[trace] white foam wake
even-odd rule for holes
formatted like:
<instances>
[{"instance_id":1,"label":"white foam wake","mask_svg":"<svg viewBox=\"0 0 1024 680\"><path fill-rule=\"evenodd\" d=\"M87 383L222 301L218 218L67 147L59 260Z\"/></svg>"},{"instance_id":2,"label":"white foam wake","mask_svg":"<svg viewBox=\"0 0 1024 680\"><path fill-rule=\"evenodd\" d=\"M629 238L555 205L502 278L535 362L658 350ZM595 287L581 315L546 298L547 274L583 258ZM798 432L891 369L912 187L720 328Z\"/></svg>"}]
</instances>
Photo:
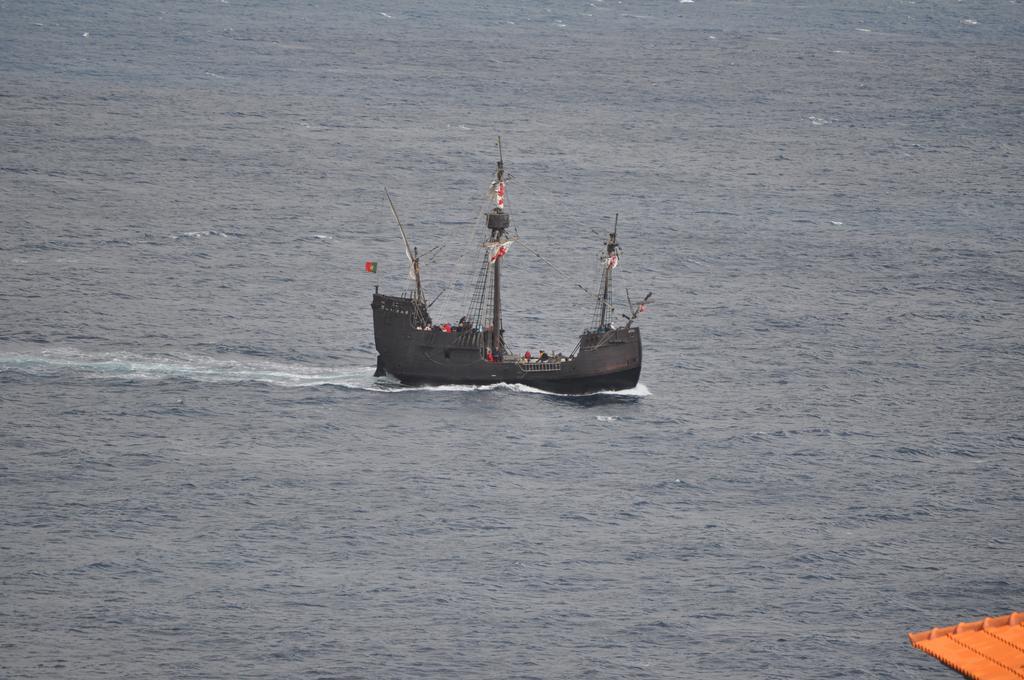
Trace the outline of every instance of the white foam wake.
<instances>
[{"instance_id":1,"label":"white foam wake","mask_svg":"<svg viewBox=\"0 0 1024 680\"><path fill-rule=\"evenodd\" d=\"M410 386L405 386L395 383L395 387L388 391L409 390L446 391L480 391L505 390L513 392L563 397L568 399L591 397L598 395L627 396L651 396L650 390L642 383L633 388L626 390L605 390L576 395L569 395L548 391L522 384L499 383L490 385L473 386L467 385L447 385L414 387Z\"/></svg>"},{"instance_id":2,"label":"white foam wake","mask_svg":"<svg viewBox=\"0 0 1024 680\"><path fill-rule=\"evenodd\" d=\"M0 372L12 370L37 375L58 377L65 374L111 379L158 380L176 378L202 382L225 383L256 382L288 387L306 387L332 385L350 389L380 392L430 391L443 392L474 392L498 390L549 395L553 393L521 384L406 386L389 377L379 378L374 376L374 368L365 366L323 367L294 363L231 360L197 355L143 355L126 352L87 352L66 348L55 348L36 353L0 353ZM603 391L580 396L599 394L630 396L649 396L651 391L640 383L634 389L619 391Z\"/></svg>"},{"instance_id":3,"label":"white foam wake","mask_svg":"<svg viewBox=\"0 0 1024 680\"><path fill-rule=\"evenodd\" d=\"M53 349L34 354L0 353L0 371L13 370L42 375L75 374L105 378L152 380L179 378L203 382L260 382L282 386L301 387L324 385L336 385L354 388L370 388L373 384L373 367L322 367L261 361L257 362L230 360L199 356L173 355L149 356L123 352L88 353L70 349Z\"/></svg>"}]
</instances>

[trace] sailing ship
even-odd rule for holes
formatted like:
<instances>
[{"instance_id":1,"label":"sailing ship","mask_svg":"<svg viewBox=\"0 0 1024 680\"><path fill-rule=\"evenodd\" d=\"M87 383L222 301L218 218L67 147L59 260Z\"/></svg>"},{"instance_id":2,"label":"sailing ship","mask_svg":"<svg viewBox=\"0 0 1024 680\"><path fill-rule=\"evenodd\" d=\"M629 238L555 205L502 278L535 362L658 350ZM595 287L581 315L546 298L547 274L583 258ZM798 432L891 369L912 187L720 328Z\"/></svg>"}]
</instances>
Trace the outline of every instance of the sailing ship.
<instances>
[{"instance_id":1,"label":"sailing ship","mask_svg":"<svg viewBox=\"0 0 1024 680\"><path fill-rule=\"evenodd\" d=\"M612 271L618 266L621 249L617 237L617 223L605 242L601 260L601 284L591 325L582 332L574 349L567 354L538 354L511 352L505 333L502 314L502 262L516 237L510 232L511 218L507 209L506 179L499 138L499 159L489 191L494 206L484 214L487 239L483 244L483 260L467 313L456 323L436 323L430 316L430 307L422 290L420 253L410 242L390 195L385 191L393 214L401 232L416 289L402 295L385 295L375 288L372 303L375 342L378 355L376 376L389 375L408 385L459 385L522 384L554 393L575 394L632 389L637 385L641 373L642 351L640 328L634 323L651 298L651 293L635 304L627 298L630 314L621 314L626 323L615 324L616 309L612 303Z\"/></svg>"}]
</instances>

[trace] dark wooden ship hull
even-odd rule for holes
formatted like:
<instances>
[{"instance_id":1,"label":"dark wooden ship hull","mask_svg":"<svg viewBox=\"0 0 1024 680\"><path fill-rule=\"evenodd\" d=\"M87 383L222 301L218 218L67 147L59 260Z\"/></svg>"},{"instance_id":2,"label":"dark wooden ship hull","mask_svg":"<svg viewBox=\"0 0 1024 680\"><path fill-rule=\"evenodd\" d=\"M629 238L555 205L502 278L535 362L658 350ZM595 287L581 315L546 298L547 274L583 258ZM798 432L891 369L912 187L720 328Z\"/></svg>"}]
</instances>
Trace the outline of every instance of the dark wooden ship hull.
<instances>
[{"instance_id":1,"label":"dark wooden ship hull","mask_svg":"<svg viewBox=\"0 0 1024 680\"><path fill-rule=\"evenodd\" d=\"M639 329L632 327L584 333L575 352L569 357L556 356L543 361L505 353L489 361L486 348L495 345L486 331L455 327L448 333L430 326L426 306L409 297L378 294L374 295L372 305L375 341L378 354L377 375L388 374L409 385L440 385L445 384L484 385L502 383L526 385L547 391L565 394L581 394L601 391L630 389L637 385L641 369L642 349Z\"/></svg>"}]
</instances>

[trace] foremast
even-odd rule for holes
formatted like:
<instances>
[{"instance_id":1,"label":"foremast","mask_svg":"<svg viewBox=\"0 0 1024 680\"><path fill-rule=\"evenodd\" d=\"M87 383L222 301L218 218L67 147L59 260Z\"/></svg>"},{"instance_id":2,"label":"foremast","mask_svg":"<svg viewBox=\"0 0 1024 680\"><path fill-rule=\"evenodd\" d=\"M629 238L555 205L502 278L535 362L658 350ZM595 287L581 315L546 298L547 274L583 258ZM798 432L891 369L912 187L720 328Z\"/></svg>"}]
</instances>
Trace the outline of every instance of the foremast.
<instances>
[{"instance_id":1,"label":"foremast","mask_svg":"<svg viewBox=\"0 0 1024 680\"><path fill-rule=\"evenodd\" d=\"M618 266L621 249L617 239L617 232L618 214L616 214L614 226L605 243L605 251L601 257L602 268L601 293L597 297L597 309L595 310L593 322L596 333L603 333L614 329L608 314L616 311L611 301L612 297L612 271ZM649 291L645 297L635 304L631 300L627 288L626 293L626 301L631 314L620 314L626 321L625 328L630 329L639 315L646 310L646 306L651 300L653 293Z\"/></svg>"}]
</instances>

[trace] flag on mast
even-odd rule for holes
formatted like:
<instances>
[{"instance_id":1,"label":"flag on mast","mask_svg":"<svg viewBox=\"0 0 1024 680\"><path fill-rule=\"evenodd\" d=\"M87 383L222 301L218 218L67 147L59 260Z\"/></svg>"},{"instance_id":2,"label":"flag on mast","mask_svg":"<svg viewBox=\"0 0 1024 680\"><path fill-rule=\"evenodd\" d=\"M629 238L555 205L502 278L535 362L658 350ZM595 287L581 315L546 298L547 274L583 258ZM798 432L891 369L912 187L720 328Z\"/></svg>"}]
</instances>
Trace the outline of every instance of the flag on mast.
<instances>
[{"instance_id":1,"label":"flag on mast","mask_svg":"<svg viewBox=\"0 0 1024 680\"><path fill-rule=\"evenodd\" d=\"M508 251L509 246L511 245L511 241L505 241L494 244L491 248L490 262L493 263L505 255Z\"/></svg>"},{"instance_id":2,"label":"flag on mast","mask_svg":"<svg viewBox=\"0 0 1024 680\"><path fill-rule=\"evenodd\" d=\"M377 261L366 261L364 266L365 272L372 273L377 273Z\"/></svg>"},{"instance_id":3,"label":"flag on mast","mask_svg":"<svg viewBox=\"0 0 1024 680\"><path fill-rule=\"evenodd\" d=\"M495 202L497 208L504 209L505 205L505 185L504 181L495 181L491 183L490 192Z\"/></svg>"}]
</instances>

